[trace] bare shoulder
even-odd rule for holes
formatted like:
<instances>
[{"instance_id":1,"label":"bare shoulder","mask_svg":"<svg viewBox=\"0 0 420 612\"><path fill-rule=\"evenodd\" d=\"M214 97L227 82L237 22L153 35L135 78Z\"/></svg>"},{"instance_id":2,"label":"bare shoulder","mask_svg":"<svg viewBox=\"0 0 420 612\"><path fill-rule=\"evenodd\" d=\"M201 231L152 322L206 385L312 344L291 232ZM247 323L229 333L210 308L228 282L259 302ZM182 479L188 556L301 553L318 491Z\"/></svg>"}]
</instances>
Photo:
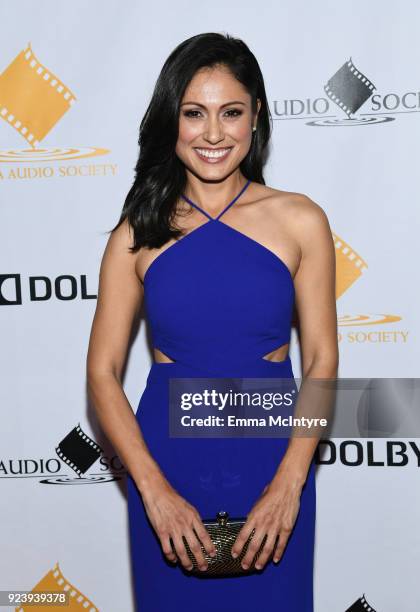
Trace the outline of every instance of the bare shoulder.
<instances>
[{"instance_id":1,"label":"bare shoulder","mask_svg":"<svg viewBox=\"0 0 420 612\"><path fill-rule=\"evenodd\" d=\"M126 217L119 226L111 232L104 252L104 260L112 259L121 263L123 265L134 269L138 255L138 253L130 250L134 243L134 237L133 230Z\"/></svg>"},{"instance_id":2,"label":"bare shoulder","mask_svg":"<svg viewBox=\"0 0 420 612\"><path fill-rule=\"evenodd\" d=\"M286 215L297 222L307 221L314 223L322 223L328 221L327 216L322 206L305 194L297 192L285 191L264 186L265 197L270 204L272 209Z\"/></svg>"},{"instance_id":3,"label":"bare shoulder","mask_svg":"<svg viewBox=\"0 0 420 612\"><path fill-rule=\"evenodd\" d=\"M108 274L118 275L118 278L124 278L126 282L129 277L138 278L136 267L138 256L138 252L134 252L130 250L134 243L134 238L133 229L126 218L120 225L110 233L103 255L101 266L102 275Z\"/></svg>"},{"instance_id":4,"label":"bare shoulder","mask_svg":"<svg viewBox=\"0 0 420 612\"><path fill-rule=\"evenodd\" d=\"M106 250L111 251L116 250L121 252L125 252L130 253L129 249L133 242L133 231L126 217L121 224L114 230L110 234L107 245Z\"/></svg>"},{"instance_id":5,"label":"bare shoulder","mask_svg":"<svg viewBox=\"0 0 420 612\"><path fill-rule=\"evenodd\" d=\"M305 248L310 249L321 245L322 242L332 244L332 234L327 214L321 205L305 194L299 193L293 193L288 201L286 205L288 220L296 238L298 240L303 251Z\"/></svg>"},{"instance_id":6,"label":"bare shoulder","mask_svg":"<svg viewBox=\"0 0 420 612\"><path fill-rule=\"evenodd\" d=\"M266 201L266 205L272 218L278 220L284 228L285 224L297 239L298 235L305 240L308 234L313 235L313 232L321 232L330 231L328 218L322 206L307 195L302 193L280 190L265 186L259 185L260 198Z\"/></svg>"}]
</instances>

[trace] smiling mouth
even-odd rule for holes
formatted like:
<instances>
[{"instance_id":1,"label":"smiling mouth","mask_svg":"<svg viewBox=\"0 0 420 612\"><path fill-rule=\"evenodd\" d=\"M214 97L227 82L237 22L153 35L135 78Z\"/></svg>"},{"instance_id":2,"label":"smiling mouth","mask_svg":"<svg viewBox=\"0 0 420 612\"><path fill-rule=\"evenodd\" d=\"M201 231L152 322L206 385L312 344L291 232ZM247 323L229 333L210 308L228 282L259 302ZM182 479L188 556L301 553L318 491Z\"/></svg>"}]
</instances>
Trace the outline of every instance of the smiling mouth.
<instances>
[{"instance_id":1,"label":"smiling mouth","mask_svg":"<svg viewBox=\"0 0 420 612\"><path fill-rule=\"evenodd\" d=\"M225 160L228 156L233 147L227 147L215 149L204 148L196 147L194 149L200 159L210 163L216 163Z\"/></svg>"}]
</instances>

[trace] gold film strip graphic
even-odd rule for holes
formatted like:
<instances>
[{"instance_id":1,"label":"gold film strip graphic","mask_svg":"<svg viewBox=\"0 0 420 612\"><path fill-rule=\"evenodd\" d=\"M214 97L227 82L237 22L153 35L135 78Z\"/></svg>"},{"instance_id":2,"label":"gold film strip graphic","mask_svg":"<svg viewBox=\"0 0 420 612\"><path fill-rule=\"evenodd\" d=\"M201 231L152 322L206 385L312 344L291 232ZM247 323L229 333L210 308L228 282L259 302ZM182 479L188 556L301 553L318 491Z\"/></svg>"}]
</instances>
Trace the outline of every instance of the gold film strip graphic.
<instances>
[{"instance_id":1,"label":"gold film strip graphic","mask_svg":"<svg viewBox=\"0 0 420 612\"><path fill-rule=\"evenodd\" d=\"M342 239L333 233L332 234L336 251L336 299L337 299L350 288L351 285L359 278L367 267L367 263Z\"/></svg>"},{"instance_id":2,"label":"gold film strip graphic","mask_svg":"<svg viewBox=\"0 0 420 612\"><path fill-rule=\"evenodd\" d=\"M30 593L35 593L41 591L48 591L68 593L69 599L69 604L64 606L42 605L32 605L15 608L15 612L44 612L49 609L52 610L65 610L69 612L79 612L82 610L86 612L100 612L93 602L84 595L72 584L64 577L57 562L52 570L49 571L38 583Z\"/></svg>"},{"instance_id":3,"label":"gold film strip graphic","mask_svg":"<svg viewBox=\"0 0 420 612\"><path fill-rule=\"evenodd\" d=\"M76 100L75 96L67 86L53 73L44 66L35 56L29 42L27 48L20 53L16 57L0 75L0 117L6 121L28 142L31 147L36 148L54 126L72 106Z\"/></svg>"},{"instance_id":4,"label":"gold film strip graphic","mask_svg":"<svg viewBox=\"0 0 420 612\"><path fill-rule=\"evenodd\" d=\"M343 66L347 66L350 72L372 93L376 88L374 84L354 66L351 57ZM342 100L340 98L330 87L328 83L324 86L324 90L328 97L341 108L349 117L354 111Z\"/></svg>"}]
</instances>

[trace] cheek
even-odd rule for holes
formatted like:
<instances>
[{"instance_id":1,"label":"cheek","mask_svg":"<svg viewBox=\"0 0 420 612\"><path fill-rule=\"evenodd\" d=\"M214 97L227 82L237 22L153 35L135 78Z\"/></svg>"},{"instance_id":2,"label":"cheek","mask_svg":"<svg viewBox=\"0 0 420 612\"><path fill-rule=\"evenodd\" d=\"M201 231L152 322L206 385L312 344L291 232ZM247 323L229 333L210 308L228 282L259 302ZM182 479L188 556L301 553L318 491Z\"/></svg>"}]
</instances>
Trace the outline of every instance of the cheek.
<instances>
[{"instance_id":1,"label":"cheek","mask_svg":"<svg viewBox=\"0 0 420 612\"><path fill-rule=\"evenodd\" d=\"M180 121L179 127L178 140L178 145L185 146L192 142L201 132L199 126L196 124Z\"/></svg>"},{"instance_id":2,"label":"cheek","mask_svg":"<svg viewBox=\"0 0 420 612\"><path fill-rule=\"evenodd\" d=\"M239 122L233 125L226 129L226 133L227 133L239 143L249 144L250 136L250 130L249 126L247 122Z\"/></svg>"}]
</instances>

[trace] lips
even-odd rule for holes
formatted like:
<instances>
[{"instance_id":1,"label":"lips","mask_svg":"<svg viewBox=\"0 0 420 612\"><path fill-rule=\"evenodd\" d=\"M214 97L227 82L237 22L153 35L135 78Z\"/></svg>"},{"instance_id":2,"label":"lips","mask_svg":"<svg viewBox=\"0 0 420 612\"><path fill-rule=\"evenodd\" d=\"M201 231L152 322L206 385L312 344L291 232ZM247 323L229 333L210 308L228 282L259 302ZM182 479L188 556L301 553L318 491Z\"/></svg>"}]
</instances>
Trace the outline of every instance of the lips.
<instances>
[{"instance_id":1,"label":"lips","mask_svg":"<svg viewBox=\"0 0 420 612\"><path fill-rule=\"evenodd\" d=\"M204 148L200 148L198 147L194 149L199 158L204 161L208 163L217 163L225 160L229 155L233 147L227 147L214 149Z\"/></svg>"}]
</instances>

